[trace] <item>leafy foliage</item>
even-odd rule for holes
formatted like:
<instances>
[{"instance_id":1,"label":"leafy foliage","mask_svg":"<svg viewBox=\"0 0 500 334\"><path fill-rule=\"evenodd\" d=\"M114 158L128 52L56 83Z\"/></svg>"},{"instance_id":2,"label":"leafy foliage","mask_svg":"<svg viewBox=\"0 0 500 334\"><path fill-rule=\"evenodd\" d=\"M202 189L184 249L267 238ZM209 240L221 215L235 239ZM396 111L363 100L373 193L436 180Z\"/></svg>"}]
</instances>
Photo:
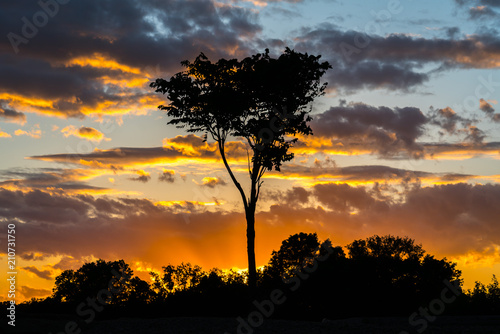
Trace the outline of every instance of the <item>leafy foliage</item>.
<instances>
[{"instance_id":1,"label":"leafy foliage","mask_svg":"<svg viewBox=\"0 0 500 334\"><path fill-rule=\"evenodd\" d=\"M133 273L129 266L123 260L108 262L101 259L94 262L86 263L76 271L72 270L66 270L56 277L53 292L53 298L58 301L63 302L81 302L86 300L86 298L91 298L96 296L98 292L104 289L113 289L120 292L115 293L112 298L113 303L120 303L127 299L126 294L132 290L132 283L131 279Z\"/></svg>"},{"instance_id":2,"label":"leafy foliage","mask_svg":"<svg viewBox=\"0 0 500 334\"><path fill-rule=\"evenodd\" d=\"M182 128L187 127L187 132L202 132L209 133L214 141L224 144L229 136L245 137L253 152L253 163L268 170L274 169L279 170L282 162L292 160L293 154L286 152L297 139L286 140L286 137L298 134L307 135L313 133L307 122L312 119L307 115L310 110L310 104L317 97L323 94L326 84L321 84L320 79L330 66L327 62L319 63L320 57L296 52L287 48L281 56L274 60L269 54L269 50L262 54L257 54L239 61L235 59L221 59L213 64L202 52L193 62L183 61L182 64L187 70L175 74L170 80L158 79L150 85L158 92L165 94L169 101L170 105L159 105L160 109L165 110L172 119L168 123Z\"/></svg>"}]
</instances>

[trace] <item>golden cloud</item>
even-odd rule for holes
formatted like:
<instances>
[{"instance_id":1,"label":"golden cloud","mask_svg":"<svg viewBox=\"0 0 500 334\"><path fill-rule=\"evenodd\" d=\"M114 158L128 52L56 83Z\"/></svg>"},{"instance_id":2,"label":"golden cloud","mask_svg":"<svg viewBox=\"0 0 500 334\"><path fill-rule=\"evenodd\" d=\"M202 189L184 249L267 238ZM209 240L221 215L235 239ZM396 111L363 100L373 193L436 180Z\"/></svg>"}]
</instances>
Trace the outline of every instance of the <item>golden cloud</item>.
<instances>
[{"instance_id":1,"label":"golden cloud","mask_svg":"<svg viewBox=\"0 0 500 334\"><path fill-rule=\"evenodd\" d=\"M10 138L13 137L9 134L5 132L0 130L0 138Z\"/></svg>"},{"instance_id":2,"label":"golden cloud","mask_svg":"<svg viewBox=\"0 0 500 334\"><path fill-rule=\"evenodd\" d=\"M21 136L24 135L37 139L41 138L42 132L38 124L35 124L28 133L27 131L20 129L17 130L13 133L17 136Z\"/></svg>"},{"instance_id":3,"label":"golden cloud","mask_svg":"<svg viewBox=\"0 0 500 334\"><path fill-rule=\"evenodd\" d=\"M85 139L96 142L99 142L103 140L107 141L112 140L105 137L103 133L91 127L80 126L82 127L78 128L72 125L69 125L62 129L60 133L63 133L65 137L73 136Z\"/></svg>"},{"instance_id":4,"label":"golden cloud","mask_svg":"<svg viewBox=\"0 0 500 334\"><path fill-rule=\"evenodd\" d=\"M115 170L132 169L141 169L149 167L195 164L199 164L206 165L208 161L215 163L220 162L220 157L215 144L204 143L202 137L191 134L184 136L177 136L173 138L167 138L163 140L164 147L134 148L124 148L102 149L95 148L93 152L84 154L59 154L28 157L31 159L46 161L63 162L69 162L94 168L102 168ZM247 156L246 147L243 142L228 142L226 145L228 160L234 163L247 163Z\"/></svg>"}]
</instances>

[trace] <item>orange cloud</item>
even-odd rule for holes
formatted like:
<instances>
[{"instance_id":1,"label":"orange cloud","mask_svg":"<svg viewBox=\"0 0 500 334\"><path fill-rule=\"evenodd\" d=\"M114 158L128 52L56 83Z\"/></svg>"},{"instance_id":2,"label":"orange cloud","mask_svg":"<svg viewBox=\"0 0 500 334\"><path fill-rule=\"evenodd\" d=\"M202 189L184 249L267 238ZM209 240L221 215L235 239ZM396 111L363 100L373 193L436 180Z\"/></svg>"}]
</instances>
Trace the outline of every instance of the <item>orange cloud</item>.
<instances>
[{"instance_id":1,"label":"orange cloud","mask_svg":"<svg viewBox=\"0 0 500 334\"><path fill-rule=\"evenodd\" d=\"M456 160L462 160L477 157L484 157L496 159L500 159L500 143L496 142L489 143L467 143L445 144L424 144L425 156L431 159Z\"/></svg>"},{"instance_id":2,"label":"orange cloud","mask_svg":"<svg viewBox=\"0 0 500 334\"><path fill-rule=\"evenodd\" d=\"M70 162L96 168L110 168L116 170L127 168L134 169L158 166L175 165L197 164L206 166L207 162L217 163L221 161L215 144L204 143L202 137L192 135L180 136L163 139L164 147L134 148L116 148L103 150L96 148L93 152L84 154L60 154L37 156L33 156L28 158L38 160L60 162ZM228 142L226 145L228 159L233 163L247 163L247 155L245 143L239 142Z\"/></svg>"},{"instance_id":3,"label":"orange cloud","mask_svg":"<svg viewBox=\"0 0 500 334\"><path fill-rule=\"evenodd\" d=\"M95 53L88 57L83 56L81 57L76 57L69 60L64 64L67 67L79 66L80 67L85 67L87 66L97 68L103 68L120 71L126 73L141 74L141 70L138 68L132 67L118 63L117 61L111 58L105 56L99 53Z\"/></svg>"},{"instance_id":4,"label":"orange cloud","mask_svg":"<svg viewBox=\"0 0 500 334\"><path fill-rule=\"evenodd\" d=\"M38 124L35 124L31 129L29 132L25 131L21 129L16 130L14 133L17 136L25 135L33 138L37 139L41 138L42 132Z\"/></svg>"},{"instance_id":5,"label":"orange cloud","mask_svg":"<svg viewBox=\"0 0 500 334\"><path fill-rule=\"evenodd\" d=\"M207 186L205 187L213 188L218 185L226 185L226 182L222 179L218 177L204 177L202 180L202 186Z\"/></svg>"},{"instance_id":6,"label":"orange cloud","mask_svg":"<svg viewBox=\"0 0 500 334\"><path fill-rule=\"evenodd\" d=\"M159 180L162 181L172 183L175 181L174 175L175 177L175 171L173 170L162 169L162 173L159 177Z\"/></svg>"},{"instance_id":7,"label":"orange cloud","mask_svg":"<svg viewBox=\"0 0 500 334\"><path fill-rule=\"evenodd\" d=\"M0 116L4 121L9 122L17 123L23 125L25 124L27 120L25 114L17 111L8 107L0 105Z\"/></svg>"},{"instance_id":8,"label":"orange cloud","mask_svg":"<svg viewBox=\"0 0 500 334\"><path fill-rule=\"evenodd\" d=\"M61 133L63 133L65 137L74 136L76 137L85 139L96 142L99 142L103 140L109 141L110 139L105 137L104 134L97 130L91 127L88 127L82 126L79 128L74 127L76 126L71 125L67 126L61 130Z\"/></svg>"},{"instance_id":9,"label":"orange cloud","mask_svg":"<svg viewBox=\"0 0 500 334\"><path fill-rule=\"evenodd\" d=\"M5 132L0 130L0 138L10 138L13 137L9 134Z\"/></svg>"},{"instance_id":10,"label":"orange cloud","mask_svg":"<svg viewBox=\"0 0 500 334\"><path fill-rule=\"evenodd\" d=\"M143 170L139 170L135 172L138 176L134 178L130 178L130 180L143 182L144 183L148 182L151 178L150 173Z\"/></svg>"},{"instance_id":11,"label":"orange cloud","mask_svg":"<svg viewBox=\"0 0 500 334\"><path fill-rule=\"evenodd\" d=\"M376 183L385 184L402 184L416 183L420 182L424 184L451 184L469 181L484 177L482 176L447 173L434 173L408 170L379 165L354 166L342 167L313 167L301 165L294 165L288 164L283 167L280 173L274 171L264 175L264 178L285 179L291 180L308 181L303 184L311 186L322 183L345 183L353 186L364 185L371 185ZM315 165L321 165L318 160Z\"/></svg>"},{"instance_id":12,"label":"orange cloud","mask_svg":"<svg viewBox=\"0 0 500 334\"><path fill-rule=\"evenodd\" d=\"M18 286L18 291L24 296L24 300L29 300L32 298L44 298L50 296L53 292L49 289L44 289L34 288L27 286L20 286L19 288Z\"/></svg>"}]
</instances>

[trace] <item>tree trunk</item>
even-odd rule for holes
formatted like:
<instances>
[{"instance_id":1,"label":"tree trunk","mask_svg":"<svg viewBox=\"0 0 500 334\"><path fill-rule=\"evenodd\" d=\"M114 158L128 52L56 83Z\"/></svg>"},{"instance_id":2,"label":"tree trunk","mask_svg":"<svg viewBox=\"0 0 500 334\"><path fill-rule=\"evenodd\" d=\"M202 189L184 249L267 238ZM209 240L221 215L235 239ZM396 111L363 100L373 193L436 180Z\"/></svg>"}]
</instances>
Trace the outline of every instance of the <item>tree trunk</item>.
<instances>
[{"instance_id":1,"label":"tree trunk","mask_svg":"<svg viewBox=\"0 0 500 334\"><path fill-rule=\"evenodd\" d=\"M247 245L248 267L248 284L252 292L256 289L257 281L257 277L255 255L255 205L251 202L249 206L246 210L247 232Z\"/></svg>"}]
</instances>

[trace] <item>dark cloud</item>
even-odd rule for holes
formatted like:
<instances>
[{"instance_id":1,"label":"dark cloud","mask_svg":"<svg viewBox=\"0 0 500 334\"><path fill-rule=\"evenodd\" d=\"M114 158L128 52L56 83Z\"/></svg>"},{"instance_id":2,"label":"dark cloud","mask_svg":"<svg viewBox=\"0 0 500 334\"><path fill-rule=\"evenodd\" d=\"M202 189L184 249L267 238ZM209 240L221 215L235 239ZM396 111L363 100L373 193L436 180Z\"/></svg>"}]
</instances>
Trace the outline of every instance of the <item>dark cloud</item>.
<instances>
[{"instance_id":1,"label":"dark cloud","mask_svg":"<svg viewBox=\"0 0 500 334\"><path fill-rule=\"evenodd\" d=\"M469 8L469 18L473 20L489 18L493 18L499 14L490 8L485 6L476 6L478 7L473 7Z\"/></svg>"},{"instance_id":2,"label":"dark cloud","mask_svg":"<svg viewBox=\"0 0 500 334\"><path fill-rule=\"evenodd\" d=\"M17 123L24 124L26 123L26 115L23 113L6 107L2 107L0 104L0 119L3 119L4 121Z\"/></svg>"},{"instance_id":3,"label":"dark cloud","mask_svg":"<svg viewBox=\"0 0 500 334\"><path fill-rule=\"evenodd\" d=\"M308 204L310 195L311 195L309 191L302 187L292 187L292 189L286 191L270 192L265 196L276 202L280 203L284 202L295 207L302 207Z\"/></svg>"},{"instance_id":4,"label":"dark cloud","mask_svg":"<svg viewBox=\"0 0 500 334\"><path fill-rule=\"evenodd\" d=\"M175 171L171 170L163 170L159 177L159 181L167 182L169 183L173 183L175 180Z\"/></svg>"},{"instance_id":5,"label":"dark cloud","mask_svg":"<svg viewBox=\"0 0 500 334\"><path fill-rule=\"evenodd\" d=\"M478 157L485 156L498 157L500 150L500 142L491 142L487 143L481 142L473 142L451 143L422 143L425 151L425 155L429 157L438 159L441 158L454 157L462 159L472 157Z\"/></svg>"},{"instance_id":6,"label":"dark cloud","mask_svg":"<svg viewBox=\"0 0 500 334\"><path fill-rule=\"evenodd\" d=\"M342 146L347 147L354 144L364 143L365 147L370 146L373 152L383 156L397 155L402 151L406 151L418 157L423 148L416 142L417 138L423 134L423 127L429 119L417 108L409 107L401 108L375 107L360 103L351 103L333 107L315 117L311 124L314 132L318 136L337 139Z\"/></svg>"},{"instance_id":7,"label":"dark cloud","mask_svg":"<svg viewBox=\"0 0 500 334\"><path fill-rule=\"evenodd\" d=\"M166 163L184 159L205 161L218 160L219 156L218 149L216 144L203 142L204 138L191 134L183 136L177 136L173 138L167 138L163 140L164 147L153 147L137 148L125 147L102 150L96 149L90 153L74 154L58 154L35 156L30 157L30 159L80 164L95 168L103 168L121 170L125 167L132 167L135 165L147 164L162 161ZM226 149L227 153L230 158L236 158L247 157L247 153L245 145L241 142L226 142Z\"/></svg>"},{"instance_id":8,"label":"dark cloud","mask_svg":"<svg viewBox=\"0 0 500 334\"><path fill-rule=\"evenodd\" d=\"M43 254L38 254L31 252L29 253L23 253L18 255L24 260L31 261L41 261L45 259L47 257Z\"/></svg>"},{"instance_id":9,"label":"dark cloud","mask_svg":"<svg viewBox=\"0 0 500 334\"><path fill-rule=\"evenodd\" d=\"M500 7L500 3L496 0L455 0L455 3L460 6L469 6L474 5L479 6L483 6Z\"/></svg>"},{"instance_id":10,"label":"dark cloud","mask_svg":"<svg viewBox=\"0 0 500 334\"><path fill-rule=\"evenodd\" d=\"M146 172L142 170L140 170L135 173L138 175L137 177L129 178L129 180L143 182L143 183L147 183L151 178L150 173Z\"/></svg>"},{"instance_id":11,"label":"dark cloud","mask_svg":"<svg viewBox=\"0 0 500 334\"><path fill-rule=\"evenodd\" d=\"M460 116L450 107L446 107L441 109L435 109L431 108L428 115L430 124L437 125L442 130L446 133L440 132L441 135L447 134L451 135L461 133L459 132L467 131L468 127L472 126L474 120ZM456 126L460 123L461 127Z\"/></svg>"},{"instance_id":12,"label":"dark cloud","mask_svg":"<svg viewBox=\"0 0 500 334\"><path fill-rule=\"evenodd\" d=\"M210 188L214 188L219 185L223 186L227 184L224 180L218 177L204 177L202 181L202 186L208 187Z\"/></svg>"},{"instance_id":13,"label":"dark cloud","mask_svg":"<svg viewBox=\"0 0 500 334\"><path fill-rule=\"evenodd\" d=\"M481 98L480 101L480 110L488 114L490 114L494 113L495 110L490 103L489 103L485 100Z\"/></svg>"},{"instance_id":14,"label":"dark cloud","mask_svg":"<svg viewBox=\"0 0 500 334\"><path fill-rule=\"evenodd\" d=\"M52 294L52 290L44 289L32 288L28 286L21 286L19 287L18 288L19 292L24 296L26 300L28 300L32 298L42 298L50 296Z\"/></svg>"},{"instance_id":15,"label":"dark cloud","mask_svg":"<svg viewBox=\"0 0 500 334\"><path fill-rule=\"evenodd\" d=\"M480 129L475 126L470 125L467 129L464 130L466 134L465 140L469 141L475 144L481 144L486 136L486 134Z\"/></svg>"},{"instance_id":16,"label":"dark cloud","mask_svg":"<svg viewBox=\"0 0 500 334\"><path fill-rule=\"evenodd\" d=\"M322 54L326 60L332 63L333 69L326 73L326 80L331 88L340 90L346 93L359 89L366 88L374 89L381 88L407 91L422 85L430 79L430 73L421 71L424 65L436 66L439 70L458 68L495 68L499 66L496 60L500 52L500 42L496 35L488 33L469 35L461 39L451 37L429 39L402 34L393 34L382 36L361 31L342 31L339 27L328 24L323 24L315 28L303 29L295 46L298 50Z\"/></svg>"},{"instance_id":17,"label":"dark cloud","mask_svg":"<svg viewBox=\"0 0 500 334\"><path fill-rule=\"evenodd\" d=\"M430 78L426 73L419 73L412 70L412 66L408 64L392 64L379 61L365 60L360 62L355 65L346 64L338 60L332 60L333 69L327 73L326 79L331 87L339 88L346 93L353 92L358 89L362 88L371 89L379 89L381 88L395 90L408 90L413 87L420 86Z\"/></svg>"},{"instance_id":18,"label":"dark cloud","mask_svg":"<svg viewBox=\"0 0 500 334\"><path fill-rule=\"evenodd\" d=\"M19 168L8 170L0 171L0 186L8 187L15 187L29 189L48 189L48 188L71 192L72 191L105 191L110 189L90 185L86 182L81 181L82 179L86 179L93 175L90 170L76 169L41 168L35 169Z\"/></svg>"},{"instance_id":19,"label":"dark cloud","mask_svg":"<svg viewBox=\"0 0 500 334\"><path fill-rule=\"evenodd\" d=\"M137 101L154 95L147 86L151 68L159 68L162 76L167 76L180 69L180 61L193 58L202 51L213 57L226 57L235 52L248 53L241 39L251 37L262 29L257 23L256 14L246 8L224 5L215 5L211 0L195 0L191 1L173 0L164 1L112 0L94 1L82 3L74 1L58 6L56 14L47 19L47 23L39 27L33 26L36 32L29 34L24 22L33 22L33 18L45 14L37 2L17 2L4 7L0 15L3 29L8 35L0 41L0 73L0 89L10 95L6 102L13 102L16 96L42 99L52 101L53 105L31 105L32 109L42 114L69 117L82 117L88 114L111 112L122 109L127 112L123 105L137 105ZM142 80L143 85L128 88L126 82ZM29 106L17 104L16 109L22 111Z\"/></svg>"},{"instance_id":20,"label":"dark cloud","mask_svg":"<svg viewBox=\"0 0 500 334\"><path fill-rule=\"evenodd\" d=\"M381 184L390 184L406 186L410 184L431 183L435 182L448 183L466 182L477 178L477 176L468 174L448 173L435 173L403 169L380 165L366 165L342 167L309 167L298 165L289 165L283 167L279 174L275 173L271 173L266 177L289 177L319 180L325 181L344 182L350 184L368 183ZM272 197L273 200L280 201L281 195Z\"/></svg>"},{"instance_id":21,"label":"dark cloud","mask_svg":"<svg viewBox=\"0 0 500 334\"><path fill-rule=\"evenodd\" d=\"M313 187L312 194L322 203L328 208L338 212L350 212L358 210L367 210L371 207L377 204L377 201L368 193L364 187L353 187L346 184L318 184Z\"/></svg>"},{"instance_id":22,"label":"dark cloud","mask_svg":"<svg viewBox=\"0 0 500 334\"><path fill-rule=\"evenodd\" d=\"M34 274L39 277L43 279L50 280L52 279L52 275L51 271L47 270L40 271L39 269L34 266L29 266L25 267L22 267L21 269Z\"/></svg>"}]
</instances>

